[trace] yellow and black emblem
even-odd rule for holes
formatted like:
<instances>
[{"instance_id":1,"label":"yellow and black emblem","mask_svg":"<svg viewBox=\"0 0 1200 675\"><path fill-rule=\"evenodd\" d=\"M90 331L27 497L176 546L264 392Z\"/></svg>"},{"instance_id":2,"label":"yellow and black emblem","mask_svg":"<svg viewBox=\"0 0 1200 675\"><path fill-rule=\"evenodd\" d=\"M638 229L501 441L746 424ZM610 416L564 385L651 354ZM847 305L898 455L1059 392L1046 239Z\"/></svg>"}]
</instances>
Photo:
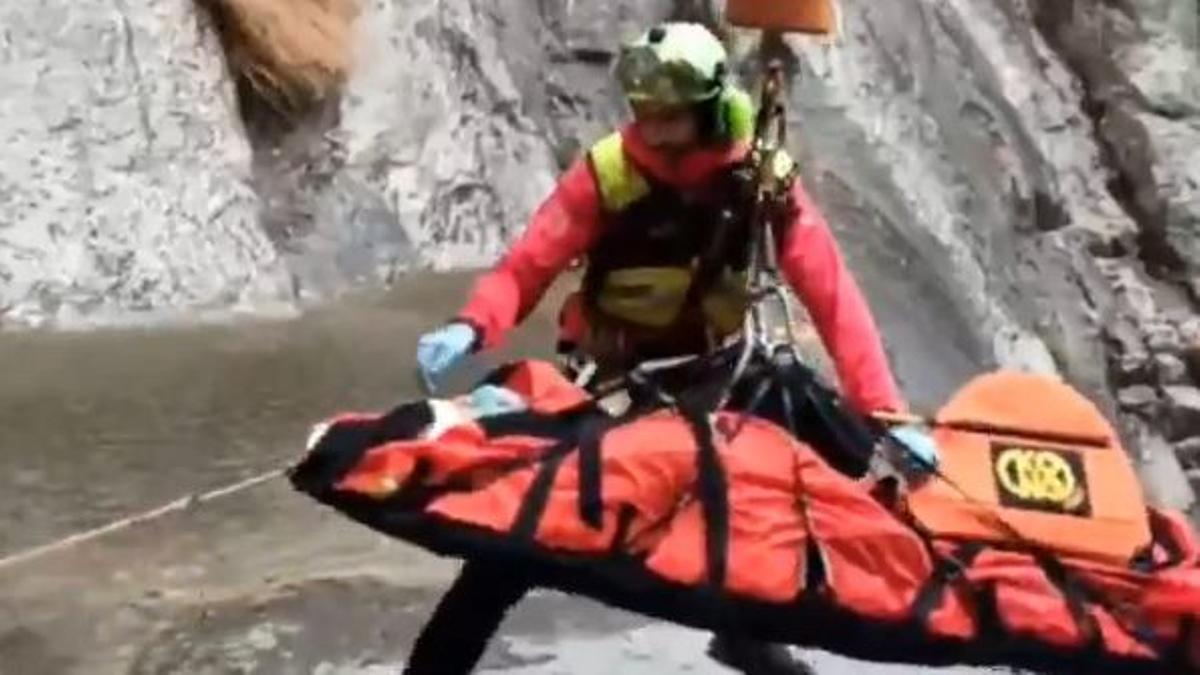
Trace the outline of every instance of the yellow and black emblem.
<instances>
[{"instance_id":1,"label":"yellow and black emblem","mask_svg":"<svg viewBox=\"0 0 1200 675\"><path fill-rule=\"evenodd\" d=\"M1001 504L1007 507L1038 510L1087 517L1091 511L1087 479L1082 459L1075 451L1058 448L1024 445L997 443L992 446L993 469Z\"/></svg>"}]
</instances>

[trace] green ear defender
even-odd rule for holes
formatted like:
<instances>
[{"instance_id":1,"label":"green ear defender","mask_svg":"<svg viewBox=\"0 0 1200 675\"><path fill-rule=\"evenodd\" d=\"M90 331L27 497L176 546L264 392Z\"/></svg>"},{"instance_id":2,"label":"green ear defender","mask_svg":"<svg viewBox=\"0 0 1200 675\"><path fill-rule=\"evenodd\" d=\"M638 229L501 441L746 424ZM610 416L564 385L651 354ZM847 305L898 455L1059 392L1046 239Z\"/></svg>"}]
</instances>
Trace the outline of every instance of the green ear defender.
<instances>
[{"instance_id":1,"label":"green ear defender","mask_svg":"<svg viewBox=\"0 0 1200 675\"><path fill-rule=\"evenodd\" d=\"M748 141L752 138L755 114L753 100L745 91L733 86L726 86L722 92L717 103L716 130L719 137L733 142Z\"/></svg>"}]
</instances>

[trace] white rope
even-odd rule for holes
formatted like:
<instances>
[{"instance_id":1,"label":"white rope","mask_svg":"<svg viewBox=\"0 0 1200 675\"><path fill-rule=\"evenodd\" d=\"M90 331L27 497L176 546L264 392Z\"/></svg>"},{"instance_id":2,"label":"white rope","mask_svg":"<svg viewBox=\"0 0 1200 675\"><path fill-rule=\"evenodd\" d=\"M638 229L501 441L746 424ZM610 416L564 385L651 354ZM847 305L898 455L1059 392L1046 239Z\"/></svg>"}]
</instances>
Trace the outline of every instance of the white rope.
<instances>
[{"instance_id":1,"label":"white rope","mask_svg":"<svg viewBox=\"0 0 1200 675\"><path fill-rule=\"evenodd\" d=\"M200 494L190 494L156 508L112 522L96 528L79 532L50 543L34 547L5 557L0 559L0 571L57 551L63 550L110 533L125 529L134 525L156 519L173 512L184 510L196 505L246 490L284 475L286 468L279 468Z\"/></svg>"}]
</instances>

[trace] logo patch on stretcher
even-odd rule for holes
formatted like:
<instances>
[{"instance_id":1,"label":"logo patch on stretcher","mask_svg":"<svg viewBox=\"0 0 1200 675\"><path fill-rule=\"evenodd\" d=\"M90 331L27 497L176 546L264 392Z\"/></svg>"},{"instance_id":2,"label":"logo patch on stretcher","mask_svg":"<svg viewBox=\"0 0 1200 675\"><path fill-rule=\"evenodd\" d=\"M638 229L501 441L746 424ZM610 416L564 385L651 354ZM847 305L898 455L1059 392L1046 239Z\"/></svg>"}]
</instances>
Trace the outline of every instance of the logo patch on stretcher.
<instances>
[{"instance_id":1,"label":"logo patch on stretcher","mask_svg":"<svg viewBox=\"0 0 1200 675\"><path fill-rule=\"evenodd\" d=\"M1078 453L1065 449L1006 443L993 443L991 451L994 475L1001 505L1012 508L1027 509L1085 517L1091 516L1089 488L1083 462Z\"/></svg>"}]
</instances>

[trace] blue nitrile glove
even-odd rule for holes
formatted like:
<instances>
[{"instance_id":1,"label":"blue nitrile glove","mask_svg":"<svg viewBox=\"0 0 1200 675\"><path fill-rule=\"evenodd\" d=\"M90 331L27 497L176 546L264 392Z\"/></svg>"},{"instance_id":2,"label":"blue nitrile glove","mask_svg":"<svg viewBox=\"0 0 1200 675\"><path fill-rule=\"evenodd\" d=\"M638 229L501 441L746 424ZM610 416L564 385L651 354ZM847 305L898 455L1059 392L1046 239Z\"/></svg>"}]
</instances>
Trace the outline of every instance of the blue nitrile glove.
<instances>
[{"instance_id":1,"label":"blue nitrile glove","mask_svg":"<svg viewBox=\"0 0 1200 675\"><path fill-rule=\"evenodd\" d=\"M906 450L908 457L917 468L926 471L936 470L939 465L939 456L937 444L931 436L921 427L914 425L903 425L889 431L890 437Z\"/></svg>"},{"instance_id":2,"label":"blue nitrile glove","mask_svg":"<svg viewBox=\"0 0 1200 675\"><path fill-rule=\"evenodd\" d=\"M453 322L422 336L418 341L416 357L420 373L429 392L435 391L439 379L451 368L472 351L477 338L476 330L470 325L464 322Z\"/></svg>"},{"instance_id":3,"label":"blue nitrile glove","mask_svg":"<svg viewBox=\"0 0 1200 675\"><path fill-rule=\"evenodd\" d=\"M469 406L474 417L485 417L507 413L524 411L528 407L526 403L516 392L500 386L488 384L473 390L469 397Z\"/></svg>"}]
</instances>

